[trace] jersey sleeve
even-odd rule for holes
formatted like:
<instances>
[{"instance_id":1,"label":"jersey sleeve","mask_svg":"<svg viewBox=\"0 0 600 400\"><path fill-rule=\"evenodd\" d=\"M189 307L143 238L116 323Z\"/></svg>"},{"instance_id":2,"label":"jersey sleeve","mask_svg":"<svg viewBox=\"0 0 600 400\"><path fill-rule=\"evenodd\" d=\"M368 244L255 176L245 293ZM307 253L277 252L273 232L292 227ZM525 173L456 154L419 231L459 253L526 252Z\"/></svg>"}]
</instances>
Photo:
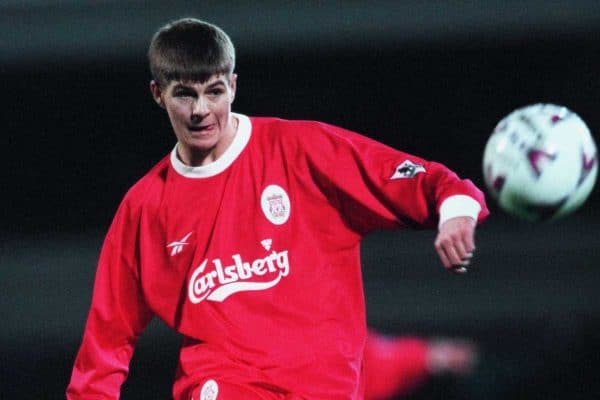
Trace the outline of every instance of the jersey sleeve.
<instances>
[{"instance_id":1,"label":"jersey sleeve","mask_svg":"<svg viewBox=\"0 0 600 400\"><path fill-rule=\"evenodd\" d=\"M82 343L76 358L70 382L67 389L67 399L119 399L120 389L128 374L130 361L137 338L151 320L152 316L143 299L138 278L137 261L136 257L137 227L136 218L130 207L124 201L119 208L110 228L102 248L97 269L91 306L85 328Z\"/></svg>"},{"instance_id":2,"label":"jersey sleeve","mask_svg":"<svg viewBox=\"0 0 600 400\"><path fill-rule=\"evenodd\" d=\"M301 140L307 152L311 173L335 203L353 229L363 233L373 230L398 227L425 228L435 227L440 221L440 211L445 219L461 215L471 215L481 222L488 214L483 193L469 180L460 178L445 166L395 149L359 134L326 124L315 123L311 133L307 133Z\"/></svg>"}]
</instances>

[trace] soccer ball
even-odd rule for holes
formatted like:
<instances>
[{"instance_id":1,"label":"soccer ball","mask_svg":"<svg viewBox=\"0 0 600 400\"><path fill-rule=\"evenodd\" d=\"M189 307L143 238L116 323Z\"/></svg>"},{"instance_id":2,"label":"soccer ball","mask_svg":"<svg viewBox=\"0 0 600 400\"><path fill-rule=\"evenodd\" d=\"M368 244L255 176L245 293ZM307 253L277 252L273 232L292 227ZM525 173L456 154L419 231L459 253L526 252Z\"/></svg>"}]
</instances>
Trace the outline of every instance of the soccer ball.
<instances>
[{"instance_id":1,"label":"soccer ball","mask_svg":"<svg viewBox=\"0 0 600 400\"><path fill-rule=\"evenodd\" d=\"M515 110L500 121L495 128L486 145L483 158L483 171L485 183L489 192L503 210L512 215L530 221L553 220L573 212L586 200L593 188L597 176L598 162L596 147L589 130L585 123L577 114L563 106L551 104L534 104Z\"/></svg>"}]
</instances>

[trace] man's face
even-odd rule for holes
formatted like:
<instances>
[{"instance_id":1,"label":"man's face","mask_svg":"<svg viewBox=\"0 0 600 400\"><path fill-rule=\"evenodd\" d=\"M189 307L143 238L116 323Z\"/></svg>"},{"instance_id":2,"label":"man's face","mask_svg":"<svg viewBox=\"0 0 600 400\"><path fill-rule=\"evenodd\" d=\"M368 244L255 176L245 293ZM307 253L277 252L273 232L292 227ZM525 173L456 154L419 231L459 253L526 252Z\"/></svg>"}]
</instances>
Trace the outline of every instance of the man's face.
<instances>
[{"instance_id":1,"label":"man's face","mask_svg":"<svg viewBox=\"0 0 600 400\"><path fill-rule=\"evenodd\" d=\"M172 127L179 143L179 155L184 163L191 165L201 165L215 160L224 152L233 139L235 132L231 115L231 107L235 94L236 75L232 74L229 78L223 74L211 76L206 82L191 82L171 81L166 88L159 88L155 81L151 82L151 91L156 101L167 110Z\"/></svg>"}]
</instances>

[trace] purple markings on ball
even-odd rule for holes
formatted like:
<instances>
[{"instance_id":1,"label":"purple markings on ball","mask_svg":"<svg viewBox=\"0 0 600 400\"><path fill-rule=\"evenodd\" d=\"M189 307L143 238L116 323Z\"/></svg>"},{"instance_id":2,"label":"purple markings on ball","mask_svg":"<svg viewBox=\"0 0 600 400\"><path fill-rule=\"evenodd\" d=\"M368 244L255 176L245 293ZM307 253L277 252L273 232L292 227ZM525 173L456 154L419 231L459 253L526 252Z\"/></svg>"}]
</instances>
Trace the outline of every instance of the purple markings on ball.
<instances>
[{"instance_id":1,"label":"purple markings on ball","mask_svg":"<svg viewBox=\"0 0 600 400\"><path fill-rule=\"evenodd\" d=\"M544 160L548 161L552 161L556 158L556 154L552 154L541 150L532 148L527 152L527 156L531 166L534 171L536 177L539 178L542 172L542 164Z\"/></svg>"}]
</instances>

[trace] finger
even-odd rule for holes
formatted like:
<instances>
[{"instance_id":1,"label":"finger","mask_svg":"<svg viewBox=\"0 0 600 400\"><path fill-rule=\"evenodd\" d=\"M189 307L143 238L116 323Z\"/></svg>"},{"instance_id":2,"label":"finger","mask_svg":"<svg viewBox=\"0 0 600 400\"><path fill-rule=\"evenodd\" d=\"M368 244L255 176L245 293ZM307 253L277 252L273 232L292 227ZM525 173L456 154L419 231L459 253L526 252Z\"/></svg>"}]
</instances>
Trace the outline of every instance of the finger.
<instances>
[{"instance_id":1,"label":"finger","mask_svg":"<svg viewBox=\"0 0 600 400\"><path fill-rule=\"evenodd\" d=\"M468 269L465 267L467 266L458 265L460 266L453 266L451 267L451 271L457 274L464 274L468 272Z\"/></svg>"},{"instance_id":2,"label":"finger","mask_svg":"<svg viewBox=\"0 0 600 400\"><path fill-rule=\"evenodd\" d=\"M453 241L452 245L457 257L461 262L467 259L468 259L472 258L472 252L468 251L465 244L462 239L458 239L454 241Z\"/></svg>"},{"instance_id":3,"label":"finger","mask_svg":"<svg viewBox=\"0 0 600 400\"><path fill-rule=\"evenodd\" d=\"M450 268L452 265L443 247L439 246L436 245L436 251L441 261L445 268Z\"/></svg>"},{"instance_id":4,"label":"finger","mask_svg":"<svg viewBox=\"0 0 600 400\"><path fill-rule=\"evenodd\" d=\"M466 252L460 242L456 244L450 244L445 248L445 252L448 256L451 266L450 270L456 274L464 274L468 272L467 266L470 266L473 255L473 252ZM463 256L459 256L460 253Z\"/></svg>"},{"instance_id":5,"label":"finger","mask_svg":"<svg viewBox=\"0 0 600 400\"><path fill-rule=\"evenodd\" d=\"M463 263L466 261L470 261L473 257L475 248L473 239L472 230L471 233L465 232L461 237L454 241L454 246L458 255Z\"/></svg>"},{"instance_id":6,"label":"finger","mask_svg":"<svg viewBox=\"0 0 600 400\"><path fill-rule=\"evenodd\" d=\"M438 235L434 244L437 252L445 268L450 268L456 265L461 266L465 266L469 265L474 253L468 250L470 241L467 238L471 236L467 232L463 232L463 234L452 237L447 235Z\"/></svg>"},{"instance_id":7,"label":"finger","mask_svg":"<svg viewBox=\"0 0 600 400\"><path fill-rule=\"evenodd\" d=\"M471 258L475 249L474 235L475 233L474 227L469 225L465 225L461 230L456 238L455 237L454 243L456 247L458 253L461 258Z\"/></svg>"},{"instance_id":8,"label":"finger","mask_svg":"<svg viewBox=\"0 0 600 400\"><path fill-rule=\"evenodd\" d=\"M471 251L470 253L467 253L462 259L462 261L461 265L466 267L471 265L474 255Z\"/></svg>"},{"instance_id":9,"label":"finger","mask_svg":"<svg viewBox=\"0 0 600 400\"><path fill-rule=\"evenodd\" d=\"M468 253L473 253L475 250L475 229L474 227L470 227L464 234L463 236L463 240L465 249Z\"/></svg>"},{"instance_id":10,"label":"finger","mask_svg":"<svg viewBox=\"0 0 600 400\"><path fill-rule=\"evenodd\" d=\"M460 252L454 244L450 243L443 247L451 265L462 265L465 260L460 254L459 252ZM466 252L462 251L463 254L466 254Z\"/></svg>"}]
</instances>

